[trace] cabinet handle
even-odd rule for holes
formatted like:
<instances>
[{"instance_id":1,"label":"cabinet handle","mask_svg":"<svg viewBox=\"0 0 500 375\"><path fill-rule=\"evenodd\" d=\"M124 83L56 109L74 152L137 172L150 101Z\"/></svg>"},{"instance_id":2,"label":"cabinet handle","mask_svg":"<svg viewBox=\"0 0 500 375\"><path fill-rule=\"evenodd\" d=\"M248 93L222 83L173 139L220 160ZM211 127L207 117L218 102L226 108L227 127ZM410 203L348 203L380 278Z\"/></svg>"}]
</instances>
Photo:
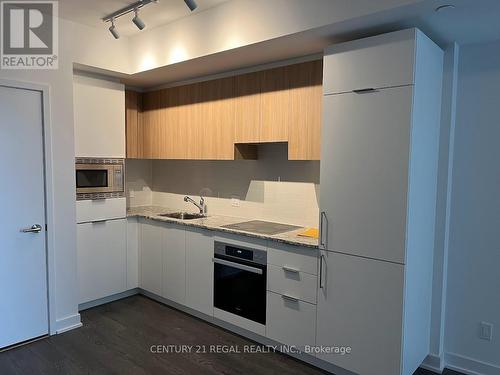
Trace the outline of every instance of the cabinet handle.
<instances>
[{"instance_id":1,"label":"cabinet handle","mask_svg":"<svg viewBox=\"0 0 500 375\"><path fill-rule=\"evenodd\" d=\"M294 302L299 302L299 299L295 297L284 294L283 293L282 297L284 300L288 300Z\"/></svg>"},{"instance_id":2,"label":"cabinet handle","mask_svg":"<svg viewBox=\"0 0 500 375\"><path fill-rule=\"evenodd\" d=\"M356 89L352 90L353 93L360 94L376 92L377 90L374 88L365 88L361 89Z\"/></svg>"},{"instance_id":3,"label":"cabinet handle","mask_svg":"<svg viewBox=\"0 0 500 375\"><path fill-rule=\"evenodd\" d=\"M95 220L97 221L92 221L92 224L100 224L105 223L108 221L106 220Z\"/></svg>"},{"instance_id":4,"label":"cabinet handle","mask_svg":"<svg viewBox=\"0 0 500 375\"><path fill-rule=\"evenodd\" d=\"M323 289L324 285L323 284L323 263L324 255L320 255L320 261L319 278L319 285L320 289Z\"/></svg>"},{"instance_id":5,"label":"cabinet handle","mask_svg":"<svg viewBox=\"0 0 500 375\"><path fill-rule=\"evenodd\" d=\"M299 273L300 271L297 269L286 266L283 266L282 269L287 272L295 273Z\"/></svg>"},{"instance_id":6,"label":"cabinet handle","mask_svg":"<svg viewBox=\"0 0 500 375\"><path fill-rule=\"evenodd\" d=\"M328 219L325 211L321 211L320 224L320 245L323 249L327 249L328 233ZM326 223L326 230L324 230L324 223Z\"/></svg>"}]
</instances>

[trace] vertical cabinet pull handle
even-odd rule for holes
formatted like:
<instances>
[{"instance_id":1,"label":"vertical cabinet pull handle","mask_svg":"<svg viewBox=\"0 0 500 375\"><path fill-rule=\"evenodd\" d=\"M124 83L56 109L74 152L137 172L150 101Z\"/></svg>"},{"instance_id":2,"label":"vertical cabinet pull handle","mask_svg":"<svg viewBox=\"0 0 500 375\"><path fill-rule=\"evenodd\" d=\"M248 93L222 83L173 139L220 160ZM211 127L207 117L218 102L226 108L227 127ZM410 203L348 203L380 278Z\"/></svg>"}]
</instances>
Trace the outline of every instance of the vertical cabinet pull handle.
<instances>
[{"instance_id":1,"label":"vertical cabinet pull handle","mask_svg":"<svg viewBox=\"0 0 500 375\"><path fill-rule=\"evenodd\" d=\"M323 289L324 285L323 284L323 263L324 255L320 255L320 261L319 278L319 285L320 289Z\"/></svg>"},{"instance_id":2,"label":"vertical cabinet pull handle","mask_svg":"<svg viewBox=\"0 0 500 375\"><path fill-rule=\"evenodd\" d=\"M327 249L328 233L328 219L325 211L321 211L320 224L320 245L323 249ZM326 231L325 228L325 223L326 225Z\"/></svg>"}]
</instances>

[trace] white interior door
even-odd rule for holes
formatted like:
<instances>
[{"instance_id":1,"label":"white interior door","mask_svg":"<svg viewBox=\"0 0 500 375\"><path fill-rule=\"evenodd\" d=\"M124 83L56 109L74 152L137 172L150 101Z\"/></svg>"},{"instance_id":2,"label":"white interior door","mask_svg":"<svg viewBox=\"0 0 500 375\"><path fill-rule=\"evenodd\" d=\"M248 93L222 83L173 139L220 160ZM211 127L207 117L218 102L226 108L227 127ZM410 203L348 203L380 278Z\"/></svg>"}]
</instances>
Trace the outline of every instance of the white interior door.
<instances>
[{"instance_id":1,"label":"white interior door","mask_svg":"<svg viewBox=\"0 0 500 375\"><path fill-rule=\"evenodd\" d=\"M0 206L2 210L0 217L0 283L2 292L0 299L0 348L47 334L48 330L47 260L46 253L44 164L42 106L42 93L37 91L0 86L0 169L1 173L0 194ZM39 226L40 231L22 232L23 229L30 229L35 225Z\"/></svg>"}]
</instances>

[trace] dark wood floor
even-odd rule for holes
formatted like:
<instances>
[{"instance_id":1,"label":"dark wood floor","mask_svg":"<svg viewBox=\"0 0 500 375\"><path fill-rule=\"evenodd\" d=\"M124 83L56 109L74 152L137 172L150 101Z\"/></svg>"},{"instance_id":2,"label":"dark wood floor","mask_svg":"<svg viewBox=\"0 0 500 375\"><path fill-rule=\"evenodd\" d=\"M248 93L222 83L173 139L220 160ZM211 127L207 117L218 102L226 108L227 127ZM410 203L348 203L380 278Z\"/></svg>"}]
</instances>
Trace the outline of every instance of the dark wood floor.
<instances>
[{"instance_id":1,"label":"dark wood floor","mask_svg":"<svg viewBox=\"0 0 500 375\"><path fill-rule=\"evenodd\" d=\"M176 374L323 374L324 372L279 353L231 353L227 354L211 353L169 353L153 354L150 349L153 345L207 345L224 345L241 348L255 344L239 336L170 308L142 296L135 296L82 312L83 327L63 334L50 337L0 354L0 375L17 374ZM433 374L423 370L416 373L420 375Z\"/></svg>"}]
</instances>

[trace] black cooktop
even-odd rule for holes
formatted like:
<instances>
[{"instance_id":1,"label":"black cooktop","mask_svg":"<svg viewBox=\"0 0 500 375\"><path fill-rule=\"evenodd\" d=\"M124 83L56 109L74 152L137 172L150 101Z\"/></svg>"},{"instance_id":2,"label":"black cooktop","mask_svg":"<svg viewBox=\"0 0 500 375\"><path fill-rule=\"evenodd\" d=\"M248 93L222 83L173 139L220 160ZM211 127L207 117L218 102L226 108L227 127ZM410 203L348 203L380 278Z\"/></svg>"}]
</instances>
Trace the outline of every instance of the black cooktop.
<instances>
[{"instance_id":1,"label":"black cooktop","mask_svg":"<svg viewBox=\"0 0 500 375\"><path fill-rule=\"evenodd\" d=\"M238 230L260 234L269 235L274 235L290 231L301 228L300 226L297 226L257 220L248 221L239 223L224 225L222 227L230 229Z\"/></svg>"}]
</instances>

